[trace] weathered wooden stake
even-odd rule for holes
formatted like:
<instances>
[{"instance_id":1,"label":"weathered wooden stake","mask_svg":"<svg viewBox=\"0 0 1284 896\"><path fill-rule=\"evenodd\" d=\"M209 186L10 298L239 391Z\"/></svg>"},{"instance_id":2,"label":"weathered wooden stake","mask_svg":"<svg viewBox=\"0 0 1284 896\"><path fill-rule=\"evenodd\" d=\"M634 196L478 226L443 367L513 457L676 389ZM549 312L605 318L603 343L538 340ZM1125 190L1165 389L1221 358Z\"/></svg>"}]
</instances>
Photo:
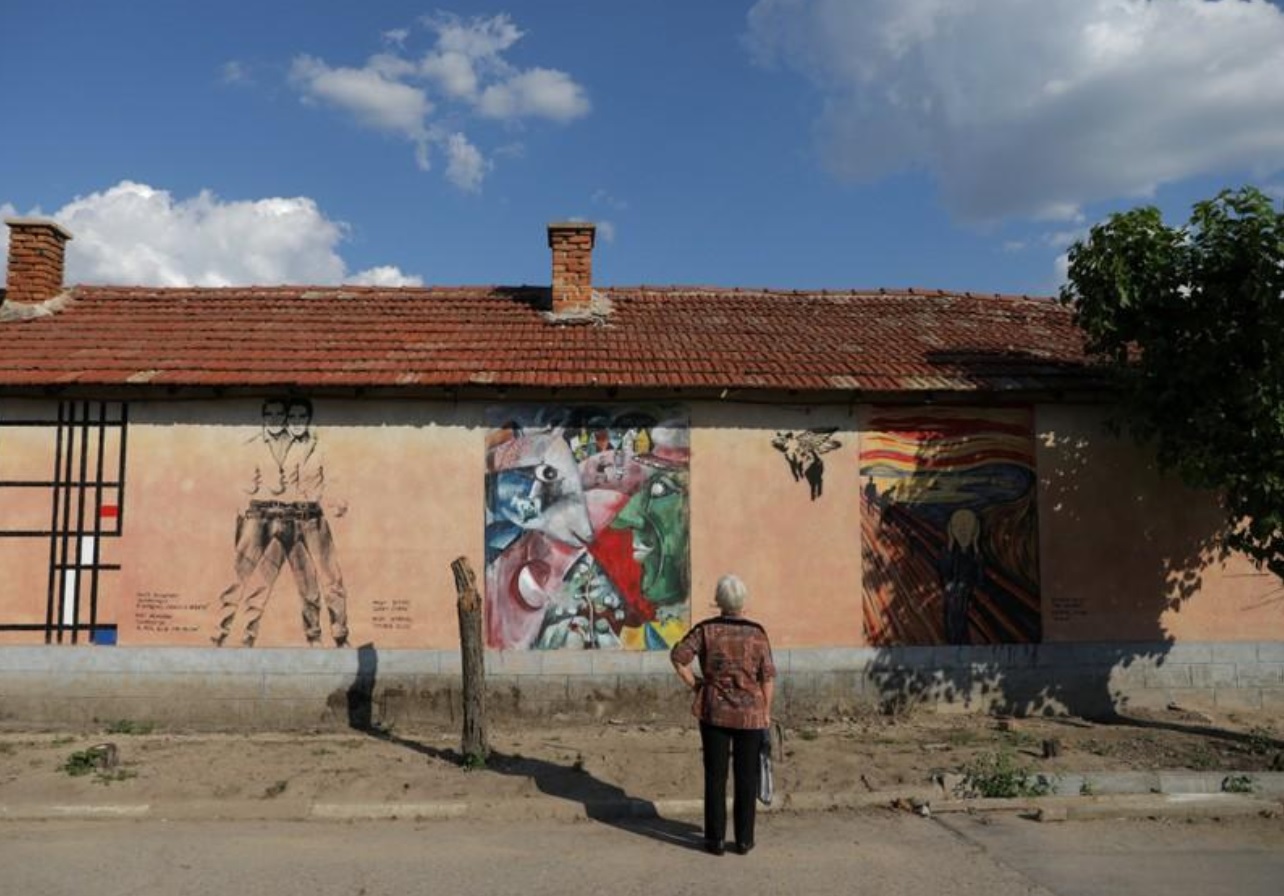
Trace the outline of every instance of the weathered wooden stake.
<instances>
[{"instance_id":1,"label":"weathered wooden stake","mask_svg":"<svg viewBox=\"0 0 1284 896\"><path fill-rule=\"evenodd\" d=\"M490 753L486 733L483 619L482 601L476 585L474 574L466 557L460 556L451 565L457 591L457 609L461 644L463 720L461 751L466 764L483 764Z\"/></svg>"}]
</instances>

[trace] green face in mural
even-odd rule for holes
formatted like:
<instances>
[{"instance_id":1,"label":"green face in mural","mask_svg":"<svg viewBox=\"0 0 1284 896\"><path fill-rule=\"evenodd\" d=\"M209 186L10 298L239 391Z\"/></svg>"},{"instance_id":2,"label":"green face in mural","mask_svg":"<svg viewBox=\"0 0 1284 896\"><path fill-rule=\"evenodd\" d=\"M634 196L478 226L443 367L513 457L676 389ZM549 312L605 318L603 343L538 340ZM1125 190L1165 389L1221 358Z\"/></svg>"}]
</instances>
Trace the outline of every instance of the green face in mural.
<instances>
[{"instance_id":1,"label":"green face in mural","mask_svg":"<svg viewBox=\"0 0 1284 896\"><path fill-rule=\"evenodd\" d=\"M673 472L658 472L635 494L613 521L612 528L632 530L634 558L642 568L641 590L644 596L655 604L667 604L684 601L687 596L687 545L688 537L686 519L687 490L680 473Z\"/></svg>"}]
</instances>

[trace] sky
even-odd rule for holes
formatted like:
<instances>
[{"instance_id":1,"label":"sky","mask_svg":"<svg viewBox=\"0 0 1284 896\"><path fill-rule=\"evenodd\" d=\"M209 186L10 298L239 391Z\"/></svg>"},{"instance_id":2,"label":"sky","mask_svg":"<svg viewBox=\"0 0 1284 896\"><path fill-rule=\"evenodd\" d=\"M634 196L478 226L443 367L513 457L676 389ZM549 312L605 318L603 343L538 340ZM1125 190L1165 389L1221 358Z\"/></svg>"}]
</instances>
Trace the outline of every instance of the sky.
<instances>
[{"instance_id":1,"label":"sky","mask_svg":"<svg viewBox=\"0 0 1284 896\"><path fill-rule=\"evenodd\" d=\"M69 229L67 282L217 286L251 284L512 285L549 283L548 222L579 219L598 223L593 280L601 285L707 285L789 289L921 288L1048 296L1064 282L1066 247L1113 211L1154 203L1171 223L1185 222L1193 202L1248 183L1284 198L1284 10L1268 0L446 0L440 5L399 0L0 1L0 215L52 217Z\"/></svg>"}]
</instances>

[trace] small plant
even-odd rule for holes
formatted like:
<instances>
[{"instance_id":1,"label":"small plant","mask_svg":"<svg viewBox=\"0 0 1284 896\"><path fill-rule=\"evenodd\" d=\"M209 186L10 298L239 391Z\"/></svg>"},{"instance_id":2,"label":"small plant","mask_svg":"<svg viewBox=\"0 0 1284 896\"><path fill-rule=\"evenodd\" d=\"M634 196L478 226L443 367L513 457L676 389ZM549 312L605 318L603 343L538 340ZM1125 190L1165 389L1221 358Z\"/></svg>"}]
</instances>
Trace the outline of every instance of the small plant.
<instances>
[{"instance_id":1,"label":"small plant","mask_svg":"<svg viewBox=\"0 0 1284 896\"><path fill-rule=\"evenodd\" d=\"M286 791L288 784L288 780L279 780L265 788L264 798L269 799L277 797Z\"/></svg>"},{"instance_id":2,"label":"small plant","mask_svg":"<svg viewBox=\"0 0 1284 896\"><path fill-rule=\"evenodd\" d=\"M470 771L484 769L487 764L487 758L484 753L476 752L472 752L464 756L461 762L462 767L466 771Z\"/></svg>"},{"instance_id":3,"label":"small plant","mask_svg":"<svg viewBox=\"0 0 1284 896\"><path fill-rule=\"evenodd\" d=\"M329 748L323 747L312 750L312 756L321 756L330 755L335 752Z\"/></svg>"},{"instance_id":4,"label":"small plant","mask_svg":"<svg viewBox=\"0 0 1284 896\"><path fill-rule=\"evenodd\" d=\"M1258 725L1253 727L1248 731L1247 748L1254 755L1266 755L1274 745L1274 733L1272 729L1265 726Z\"/></svg>"},{"instance_id":5,"label":"small plant","mask_svg":"<svg viewBox=\"0 0 1284 896\"><path fill-rule=\"evenodd\" d=\"M819 736L819 732L813 728L805 728L798 731L798 736L801 740L808 741L815 741Z\"/></svg>"},{"instance_id":6,"label":"small plant","mask_svg":"<svg viewBox=\"0 0 1284 896\"><path fill-rule=\"evenodd\" d=\"M1091 779L1085 777L1080 785L1079 792L1080 796L1093 796L1095 793L1095 787Z\"/></svg>"},{"instance_id":7,"label":"small plant","mask_svg":"<svg viewBox=\"0 0 1284 896\"><path fill-rule=\"evenodd\" d=\"M1221 787L1222 791L1227 793L1242 794L1249 794L1254 792L1255 788L1255 784L1254 780L1250 775L1244 774L1238 774L1226 777L1222 782Z\"/></svg>"},{"instance_id":8,"label":"small plant","mask_svg":"<svg viewBox=\"0 0 1284 896\"><path fill-rule=\"evenodd\" d=\"M963 779L956 790L961 796L975 796L985 798L1009 798L1045 796L1052 792L1052 782L1043 776L1034 773L1028 767L1018 764L1013 753L1008 749L999 752L981 755L962 769Z\"/></svg>"},{"instance_id":9,"label":"small plant","mask_svg":"<svg viewBox=\"0 0 1284 896\"><path fill-rule=\"evenodd\" d=\"M93 773L99 769L100 755L99 751L92 749L87 749L73 752L59 768L71 777L78 777Z\"/></svg>"},{"instance_id":10,"label":"small plant","mask_svg":"<svg viewBox=\"0 0 1284 896\"><path fill-rule=\"evenodd\" d=\"M51 741L51 746L64 746L75 742L77 737L71 736L60 736Z\"/></svg>"},{"instance_id":11,"label":"small plant","mask_svg":"<svg viewBox=\"0 0 1284 896\"><path fill-rule=\"evenodd\" d=\"M1207 747L1201 746L1191 753L1188 765L1192 768L1198 770L1206 770L1212 768L1217 762L1216 758L1211 751Z\"/></svg>"},{"instance_id":12,"label":"small plant","mask_svg":"<svg viewBox=\"0 0 1284 896\"><path fill-rule=\"evenodd\" d=\"M111 734L134 735L148 735L154 730L154 723L148 722L138 722L126 719L122 719L107 724L106 733Z\"/></svg>"}]
</instances>

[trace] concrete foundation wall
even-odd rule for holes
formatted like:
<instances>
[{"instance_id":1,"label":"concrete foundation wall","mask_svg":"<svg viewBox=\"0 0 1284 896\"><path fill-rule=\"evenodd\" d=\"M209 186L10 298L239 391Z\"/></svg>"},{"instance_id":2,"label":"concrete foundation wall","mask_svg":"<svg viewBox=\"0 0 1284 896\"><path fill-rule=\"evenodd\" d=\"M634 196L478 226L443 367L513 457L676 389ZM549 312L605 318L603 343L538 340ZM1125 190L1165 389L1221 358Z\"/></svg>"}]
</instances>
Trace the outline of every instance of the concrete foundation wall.
<instances>
[{"instance_id":1,"label":"concrete foundation wall","mask_svg":"<svg viewBox=\"0 0 1284 896\"><path fill-rule=\"evenodd\" d=\"M235 730L339 729L368 722L387 726L454 725L459 718L459 653L429 650L302 651L285 649L228 652L210 648L88 649L13 646L0 652L0 726L91 728L122 719L176 729ZM1284 644L1273 642L1183 643L1134 643L968 647L786 649L775 652L781 677L775 716L787 722L879 708L891 711L912 706L952 711L1102 715L1176 703L1184 707L1284 711ZM664 653L586 652L493 652L487 655L488 706L493 724L542 724L609 719L635 722L689 720L690 696L678 685Z\"/></svg>"}]
</instances>

